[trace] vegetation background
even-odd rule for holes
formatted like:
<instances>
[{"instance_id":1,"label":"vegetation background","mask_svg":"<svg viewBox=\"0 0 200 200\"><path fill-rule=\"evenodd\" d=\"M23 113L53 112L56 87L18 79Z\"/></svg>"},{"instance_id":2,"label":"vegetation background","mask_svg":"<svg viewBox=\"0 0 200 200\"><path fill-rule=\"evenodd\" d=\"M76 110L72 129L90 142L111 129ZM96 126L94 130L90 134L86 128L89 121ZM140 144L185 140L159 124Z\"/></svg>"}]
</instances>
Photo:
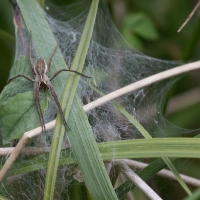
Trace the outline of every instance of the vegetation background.
<instances>
[{"instance_id":1,"label":"vegetation background","mask_svg":"<svg viewBox=\"0 0 200 200\"><path fill-rule=\"evenodd\" d=\"M200 25L199 12L198 10L181 32L179 34L177 31L188 16L198 1L199 0L169 0L165 1L161 0L142 0L138 1L134 0L107 0L112 18L113 18L114 22L121 33L132 46L145 54L159 59L170 60L182 60L185 62L190 62L199 60L200 36ZM183 76L174 87L172 95L168 103L168 108L166 111L167 118L173 123L184 128L194 129L199 128L200 92L200 78L199 80L200 72L196 71ZM9 72L13 64L15 51L15 39L12 8L9 1L0 1L0 85L0 92L7 83ZM191 165L188 174L191 174L196 177L200 178L198 171L197 165ZM54 3L59 4L68 4L74 2L73 0L54 0ZM139 19L141 23L137 23Z\"/></svg>"}]
</instances>

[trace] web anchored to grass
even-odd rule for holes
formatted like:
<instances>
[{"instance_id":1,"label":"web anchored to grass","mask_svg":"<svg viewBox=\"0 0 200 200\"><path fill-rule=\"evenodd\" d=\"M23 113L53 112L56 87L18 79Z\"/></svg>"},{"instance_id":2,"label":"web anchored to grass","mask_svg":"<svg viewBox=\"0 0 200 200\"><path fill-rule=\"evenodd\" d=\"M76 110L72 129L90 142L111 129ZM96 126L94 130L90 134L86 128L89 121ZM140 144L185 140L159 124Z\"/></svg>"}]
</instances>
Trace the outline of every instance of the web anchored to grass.
<instances>
[{"instance_id":1,"label":"web anchored to grass","mask_svg":"<svg viewBox=\"0 0 200 200\"><path fill-rule=\"evenodd\" d=\"M199 139L182 140L175 138L165 140L159 139L155 140L152 138L180 137L191 132L176 126L167 121L163 115L163 104L167 93L170 89L174 82L166 79L200 68L200 61L178 67L181 63L158 60L144 55L130 48L114 26L104 1L97 2L83 1L67 7L57 7L53 5L46 6L43 15L38 5L33 0L30 4L23 0L18 0L21 11L15 9L15 21L17 32L16 39L17 43L15 63L11 71L10 77L19 74L31 75L27 56L28 36L28 30L32 30L33 38L33 61L41 57L47 61L56 44L55 37L59 45L59 49L55 56L50 74L53 74L67 64L72 70L78 70L94 80L81 79L78 84L79 77L74 74L60 74L57 79L52 81L56 92L60 100L62 108L70 128L64 136L64 129L59 115L55 121L57 110L48 92L44 91L41 97L41 104L45 118L47 134L42 136L40 127L35 129L40 124L33 100L33 86L23 79L15 80L6 86L0 97L0 127L4 145L15 139L20 139L18 143L7 160L2 157L0 176L1 180L6 176L2 183L0 194L12 199L41 199L45 192L45 199L71 199L75 198L72 190L77 187L79 181L84 181L93 199L116 199L116 196L103 166L101 157L114 163L111 171L115 172L111 182L115 188L120 199L134 186L127 182L122 186L117 185L117 170L122 172L131 179L135 176L137 181L133 183L145 192L145 186L149 197L153 199L161 199L157 195L151 196L151 191L136 177L134 172L126 166L126 162L115 161L116 158L131 158L160 157L165 161L155 160L159 163L154 167L154 163L150 164L154 170L152 172L146 168L148 176L144 177L139 171L140 178L146 179L167 165L173 173L187 193L192 194L180 177L172 163L167 157L199 157ZM33 156L21 155L20 154L25 145L38 150ZM46 167L53 170L57 177L50 176L48 171L46 176ZM94 26L90 27L95 18L95 8L98 10ZM81 171L74 166L75 159ZM52 129L55 125L54 135L52 140ZM144 140L146 145L140 148ZM50 198L48 190L53 193ZM59 168L53 168L58 163ZM48 153L51 145L50 157ZM96 142L100 143L97 149ZM112 166L107 163L108 169ZM80 63L85 63L81 68ZM19 186L23 190L17 190ZM55 157L57 160L50 161ZM12 192L8 189L12 187ZM77 82L77 91L75 86ZM187 152L183 150L187 148Z\"/></svg>"}]
</instances>

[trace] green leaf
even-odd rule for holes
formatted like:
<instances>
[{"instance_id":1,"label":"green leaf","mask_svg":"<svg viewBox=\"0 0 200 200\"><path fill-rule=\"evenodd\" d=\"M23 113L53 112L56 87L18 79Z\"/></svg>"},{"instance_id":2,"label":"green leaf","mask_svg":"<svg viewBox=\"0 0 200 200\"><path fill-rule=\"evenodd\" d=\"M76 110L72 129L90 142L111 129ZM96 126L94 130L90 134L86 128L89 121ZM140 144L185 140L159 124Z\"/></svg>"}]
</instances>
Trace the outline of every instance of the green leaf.
<instances>
[{"instance_id":1,"label":"green leaf","mask_svg":"<svg viewBox=\"0 0 200 200\"><path fill-rule=\"evenodd\" d=\"M4 89L1 94L0 99L0 129L4 144L8 143L12 140L21 138L22 134L27 131L32 129L40 125L40 121L35 107L33 93L33 83L29 81L22 77L18 77L9 83ZM31 73L30 64L29 66L28 58L23 56L17 61L15 63L11 71L11 78L18 74L23 74L29 76ZM40 93L40 100L41 106L43 113L47 109L48 105L47 94L45 93Z\"/></svg>"},{"instance_id":2,"label":"green leaf","mask_svg":"<svg viewBox=\"0 0 200 200\"><path fill-rule=\"evenodd\" d=\"M154 40L158 38L158 34L152 21L148 16L143 13L138 13L136 14L132 14L128 15L124 22L128 28L132 31L133 34L136 34L144 38L145 39L150 40Z\"/></svg>"},{"instance_id":3,"label":"green leaf","mask_svg":"<svg viewBox=\"0 0 200 200\"><path fill-rule=\"evenodd\" d=\"M18 94L13 97L8 99L5 103L1 104L0 118L1 134L2 132L3 143L6 144L10 141L17 138L20 138L24 132L32 129L35 128L35 125L40 123L39 119L37 115L32 92L25 92L27 93L22 93ZM47 108L48 105L46 96L42 95L41 94L40 102L43 109Z\"/></svg>"},{"instance_id":4,"label":"green leaf","mask_svg":"<svg viewBox=\"0 0 200 200\"><path fill-rule=\"evenodd\" d=\"M128 41L131 45L137 48L141 48L142 46L142 42L140 38L142 38L148 40L154 40L158 39L158 33L152 21L148 16L143 13L139 13L135 14L128 14L124 20L121 31L123 35Z\"/></svg>"},{"instance_id":5,"label":"green leaf","mask_svg":"<svg viewBox=\"0 0 200 200\"><path fill-rule=\"evenodd\" d=\"M29 91L33 91L33 83L29 81L22 77L20 77L13 80L7 85L6 85L1 93L0 98L0 105L5 102L10 98L16 95L17 94ZM33 78L33 75L31 75L31 70L29 62L27 57L23 56L22 56L15 62L10 72L10 78L11 78L19 74L22 74L30 77ZM0 111L1 113L1 109ZM6 114L5 112L4 114Z\"/></svg>"}]
</instances>

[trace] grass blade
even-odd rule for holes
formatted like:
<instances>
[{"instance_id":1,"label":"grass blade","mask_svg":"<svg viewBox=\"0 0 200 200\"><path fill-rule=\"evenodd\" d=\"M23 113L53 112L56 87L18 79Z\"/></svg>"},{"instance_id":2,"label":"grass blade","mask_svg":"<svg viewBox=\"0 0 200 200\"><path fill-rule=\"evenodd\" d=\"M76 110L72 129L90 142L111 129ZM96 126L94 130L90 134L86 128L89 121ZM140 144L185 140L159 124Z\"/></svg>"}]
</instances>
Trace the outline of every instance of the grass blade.
<instances>
[{"instance_id":1,"label":"grass blade","mask_svg":"<svg viewBox=\"0 0 200 200\"><path fill-rule=\"evenodd\" d=\"M152 139L122 140L110 142L106 142L100 143L98 145L99 150L104 160L120 159L133 158L150 158L171 157L171 162L178 158L200 158L200 138L154 138ZM47 168L47 164L49 155L47 152L46 154L29 158L21 163L22 162L17 162L8 173L7 176L16 175L25 172L30 172L36 170ZM157 160L153 162L143 170L140 170L146 172L141 172L141 176L145 179L149 177L149 175L144 175L151 171L150 175L151 174L160 170L165 167L164 163L161 159L157 159ZM64 165L77 163L71 154L70 149L65 149L61 151L66 157L60 158L59 162L59 166ZM82 138L78 138L78 141L81 141L84 137L83 135ZM149 166L153 164L153 167ZM147 168L153 168L150 170ZM82 123L81 120L78 122ZM73 122L73 116L72 119Z\"/></svg>"}]
</instances>

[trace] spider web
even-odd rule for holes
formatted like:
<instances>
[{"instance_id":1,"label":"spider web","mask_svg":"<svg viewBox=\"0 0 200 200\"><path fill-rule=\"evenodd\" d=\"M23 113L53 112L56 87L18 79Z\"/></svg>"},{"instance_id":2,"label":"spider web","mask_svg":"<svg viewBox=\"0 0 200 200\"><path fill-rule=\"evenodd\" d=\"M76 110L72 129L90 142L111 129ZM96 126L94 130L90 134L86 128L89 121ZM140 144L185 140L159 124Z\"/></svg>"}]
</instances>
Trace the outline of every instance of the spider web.
<instances>
[{"instance_id":1,"label":"spider web","mask_svg":"<svg viewBox=\"0 0 200 200\"><path fill-rule=\"evenodd\" d=\"M179 63L161 60L149 57L130 47L120 34L113 23L111 18L105 1L100 1L100 3L95 25L91 43L87 55L83 73L92 77L93 81L82 79L79 84L78 89L78 93L82 101L83 105L87 104L100 97L104 94L108 94L127 85L167 69L175 67ZM138 90L125 95L115 100L142 125L153 137L178 137L190 133L188 130L180 128L172 124L164 118L163 113L168 93L175 80L167 80ZM67 65L70 67L78 46L90 6L90 1L82 1L75 4L64 7L59 7L48 3L44 12L47 20L57 41L59 41L59 45ZM121 114L117 110L111 102L92 110L87 113L89 121L97 142L119 140L139 138L143 138L140 132ZM43 195L46 171L42 170L39 171L10 177L2 183L0 194L12 199L40 199ZM71 195L75 185L81 186L83 194L87 192L82 181L82 177L79 169L75 166L61 166L58 172L54 199L72 199ZM50 121L54 119L57 111L54 103L50 100L49 108L45 113L45 121ZM16 36L17 43L15 60L26 54L25 48L23 46L18 32ZM45 146L49 147L51 143L52 130L46 135ZM31 84L24 86L23 91L32 91ZM37 138L31 142L30 146L37 146L39 139ZM27 158L27 156L20 156L19 162L23 163ZM69 145L66 137L63 147ZM27 45L29 39L28 34L25 39ZM20 93L22 88L18 88L16 92ZM33 57L34 62L37 57ZM2 159L2 164L6 161ZM41 159L47 159L41 156ZM61 157L66 155L61 154Z\"/></svg>"}]
</instances>

